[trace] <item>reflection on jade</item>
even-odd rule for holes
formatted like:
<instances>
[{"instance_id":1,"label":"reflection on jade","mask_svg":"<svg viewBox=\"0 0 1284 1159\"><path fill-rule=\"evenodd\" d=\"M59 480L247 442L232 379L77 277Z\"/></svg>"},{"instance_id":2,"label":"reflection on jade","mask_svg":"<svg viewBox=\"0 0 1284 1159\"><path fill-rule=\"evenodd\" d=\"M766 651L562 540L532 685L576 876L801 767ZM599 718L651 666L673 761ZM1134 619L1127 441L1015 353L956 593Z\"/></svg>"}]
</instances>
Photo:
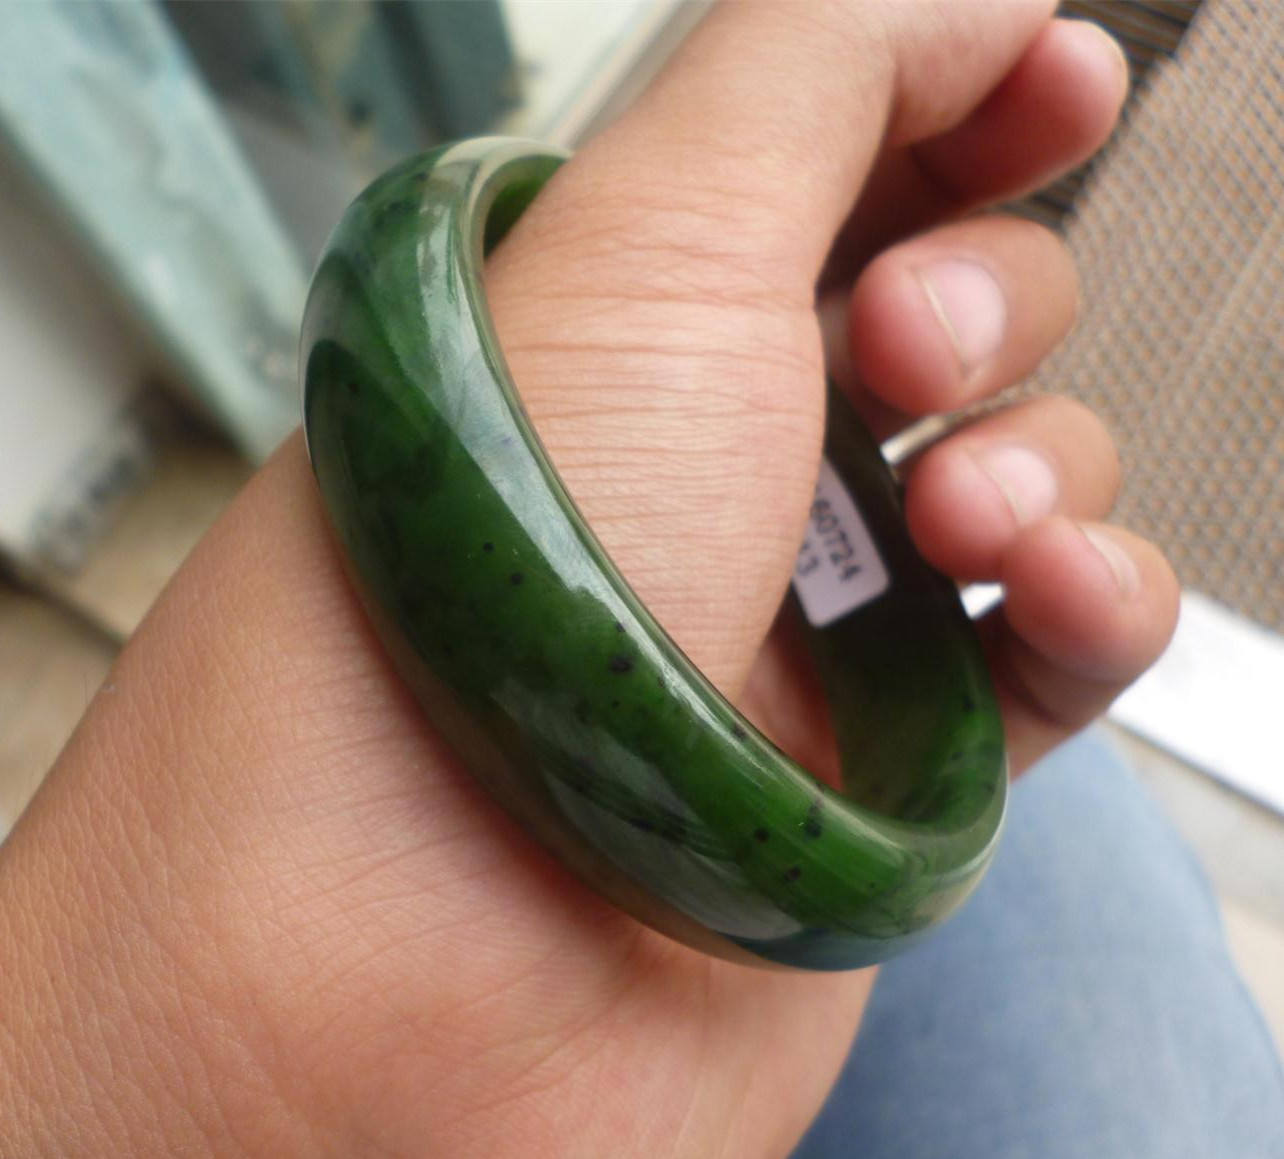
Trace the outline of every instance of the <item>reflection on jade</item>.
<instances>
[{"instance_id":1,"label":"reflection on jade","mask_svg":"<svg viewBox=\"0 0 1284 1159\"><path fill-rule=\"evenodd\" d=\"M841 748L844 791L822 785L754 730L690 663L638 601L575 509L524 413L492 327L480 275L484 253L502 237L562 159L531 143L487 138L453 145L405 163L379 179L351 206L329 243L313 284L303 328L306 434L323 500L357 586L387 649L432 722L497 799L584 881L621 907L676 938L726 957L820 969L846 969L885 959L942 920L975 886L992 855L1004 812L1007 779L999 712L979 646L953 586L918 558L903 526L897 488L876 446L839 398L831 398L824 465L794 587Z\"/></svg>"}]
</instances>

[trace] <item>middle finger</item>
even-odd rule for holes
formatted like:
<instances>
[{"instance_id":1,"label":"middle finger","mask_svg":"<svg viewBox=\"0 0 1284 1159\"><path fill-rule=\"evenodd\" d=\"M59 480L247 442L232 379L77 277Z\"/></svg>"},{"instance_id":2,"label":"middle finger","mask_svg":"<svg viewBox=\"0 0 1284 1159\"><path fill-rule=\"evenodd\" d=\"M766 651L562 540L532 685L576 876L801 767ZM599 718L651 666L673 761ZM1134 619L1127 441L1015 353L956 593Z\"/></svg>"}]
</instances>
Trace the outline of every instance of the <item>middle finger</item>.
<instances>
[{"instance_id":1,"label":"middle finger","mask_svg":"<svg viewBox=\"0 0 1284 1159\"><path fill-rule=\"evenodd\" d=\"M831 295L820 308L829 374L848 394L876 434L883 439L903 425L907 417L957 410L994 394L1028 376L1072 327L1077 307L1077 279L1072 260L1060 241L1050 232L1030 222L995 215L942 227L885 250L863 273L849 295Z\"/></svg>"}]
</instances>

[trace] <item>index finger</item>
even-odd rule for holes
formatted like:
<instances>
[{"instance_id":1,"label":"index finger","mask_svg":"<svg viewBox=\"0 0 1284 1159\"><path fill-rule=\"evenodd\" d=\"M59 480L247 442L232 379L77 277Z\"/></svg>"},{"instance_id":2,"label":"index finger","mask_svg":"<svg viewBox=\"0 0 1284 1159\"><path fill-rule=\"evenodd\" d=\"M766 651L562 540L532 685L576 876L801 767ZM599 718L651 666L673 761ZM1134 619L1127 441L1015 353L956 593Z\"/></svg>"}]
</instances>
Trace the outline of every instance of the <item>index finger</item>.
<instances>
[{"instance_id":1,"label":"index finger","mask_svg":"<svg viewBox=\"0 0 1284 1159\"><path fill-rule=\"evenodd\" d=\"M571 199L593 214L592 197L602 194L599 173L630 174L630 196L618 199L617 207L630 209L629 228L638 245L652 235L674 245L706 245L714 234L723 249L807 296L840 224L846 219L884 139L914 140L940 132L960 121L1005 76L1045 25L1053 5L1047 0L1005 0L984 4L857 4L837 0L808 3L741 2L721 6L707 18L656 83L627 116L587 147L543 200Z\"/></svg>"}]
</instances>

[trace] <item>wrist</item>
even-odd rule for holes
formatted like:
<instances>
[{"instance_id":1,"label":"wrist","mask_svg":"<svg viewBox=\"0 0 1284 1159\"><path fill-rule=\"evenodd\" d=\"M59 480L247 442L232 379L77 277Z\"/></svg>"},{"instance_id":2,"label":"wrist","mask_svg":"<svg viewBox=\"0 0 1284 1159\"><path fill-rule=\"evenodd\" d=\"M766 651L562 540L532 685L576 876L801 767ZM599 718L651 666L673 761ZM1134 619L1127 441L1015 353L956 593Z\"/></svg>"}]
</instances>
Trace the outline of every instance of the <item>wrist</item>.
<instances>
[{"instance_id":1,"label":"wrist","mask_svg":"<svg viewBox=\"0 0 1284 1159\"><path fill-rule=\"evenodd\" d=\"M0 1040L0 1120L15 1154L51 1155L232 1154L252 1150L247 1123L279 1139L286 1123L266 1072L247 1056L245 1015L225 1002L229 967L193 918L187 887L163 853L173 834L154 828L143 837L116 796L99 788L115 781L110 761L88 767L79 759L76 741L0 853L0 972L9 995ZM90 728L100 742L112 729L99 724ZM166 802L149 802L172 815Z\"/></svg>"}]
</instances>

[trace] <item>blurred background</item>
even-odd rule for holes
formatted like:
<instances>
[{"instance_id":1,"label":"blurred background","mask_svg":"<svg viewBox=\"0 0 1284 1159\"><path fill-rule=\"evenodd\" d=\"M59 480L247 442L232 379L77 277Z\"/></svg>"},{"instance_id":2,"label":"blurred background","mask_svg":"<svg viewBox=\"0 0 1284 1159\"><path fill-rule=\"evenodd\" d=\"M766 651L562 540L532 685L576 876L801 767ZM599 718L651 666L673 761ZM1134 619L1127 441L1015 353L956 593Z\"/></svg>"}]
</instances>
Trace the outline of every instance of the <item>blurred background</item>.
<instances>
[{"instance_id":1,"label":"blurred background","mask_svg":"<svg viewBox=\"0 0 1284 1159\"><path fill-rule=\"evenodd\" d=\"M0 839L24 806L129 635L178 563L258 463L298 421L296 334L309 274L328 233L350 199L388 164L446 139L497 131L574 146L624 108L706 11L703 0L471 0L467 2L47 0L0 6ZM1124 125L1100 160L1014 208L1063 232L1082 266L1084 311L1077 333L1025 389L1077 393L1113 425L1129 477L1117 517L1165 546L1186 587L1179 635L1161 663L1117 704L1108 727L1204 862L1219 892L1233 948L1278 1037L1284 1044L1284 750L1276 728L1284 706L1284 6L1262 0L1070 0L1062 9L1104 23L1126 46L1135 82Z\"/></svg>"}]
</instances>

